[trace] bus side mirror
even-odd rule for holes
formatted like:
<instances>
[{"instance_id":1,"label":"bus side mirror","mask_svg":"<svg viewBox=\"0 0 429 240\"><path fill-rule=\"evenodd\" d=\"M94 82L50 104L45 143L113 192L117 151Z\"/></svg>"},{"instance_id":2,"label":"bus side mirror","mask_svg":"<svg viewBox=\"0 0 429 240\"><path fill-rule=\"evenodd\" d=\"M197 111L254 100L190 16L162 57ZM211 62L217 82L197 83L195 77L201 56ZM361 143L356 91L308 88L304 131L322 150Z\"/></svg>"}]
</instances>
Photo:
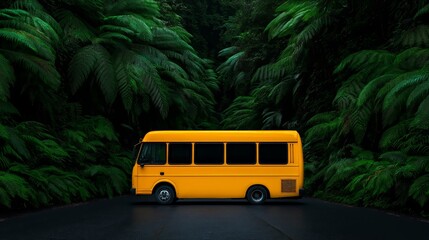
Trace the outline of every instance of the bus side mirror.
<instances>
[{"instance_id":1,"label":"bus side mirror","mask_svg":"<svg viewBox=\"0 0 429 240\"><path fill-rule=\"evenodd\" d=\"M151 162L149 161L151 160L146 157L144 157L141 159L142 160L137 163L142 167L144 167L145 163Z\"/></svg>"}]
</instances>

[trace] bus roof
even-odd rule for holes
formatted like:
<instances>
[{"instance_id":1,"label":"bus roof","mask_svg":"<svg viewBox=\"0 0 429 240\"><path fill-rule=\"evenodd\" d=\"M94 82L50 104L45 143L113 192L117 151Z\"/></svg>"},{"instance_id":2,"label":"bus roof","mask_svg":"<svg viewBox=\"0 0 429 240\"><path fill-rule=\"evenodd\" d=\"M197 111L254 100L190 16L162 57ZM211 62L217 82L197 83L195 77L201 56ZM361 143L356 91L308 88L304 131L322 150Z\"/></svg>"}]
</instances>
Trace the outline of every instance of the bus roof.
<instances>
[{"instance_id":1,"label":"bus roof","mask_svg":"<svg viewBox=\"0 0 429 240\"><path fill-rule=\"evenodd\" d=\"M297 142L301 140L297 131L289 130L214 130L181 130L179 131L154 131L148 132L142 140L142 142Z\"/></svg>"}]
</instances>

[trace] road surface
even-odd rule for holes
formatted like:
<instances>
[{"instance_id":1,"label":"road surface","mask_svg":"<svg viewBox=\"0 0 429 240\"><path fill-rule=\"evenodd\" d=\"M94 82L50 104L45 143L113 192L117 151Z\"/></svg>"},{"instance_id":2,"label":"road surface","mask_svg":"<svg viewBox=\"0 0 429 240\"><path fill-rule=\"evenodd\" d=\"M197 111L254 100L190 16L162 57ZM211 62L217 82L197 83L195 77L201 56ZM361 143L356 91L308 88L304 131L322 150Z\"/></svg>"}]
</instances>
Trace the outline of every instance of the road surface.
<instances>
[{"instance_id":1,"label":"road surface","mask_svg":"<svg viewBox=\"0 0 429 240\"><path fill-rule=\"evenodd\" d=\"M92 240L103 239L171 239L197 240L214 239L270 239L317 240L330 239L429 239L429 222L407 217L394 215L381 211L370 209L350 207L314 199L306 198L299 200L280 200L270 201L261 206L250 205L241 200L193 200L179 201L175 204L170 206L161 206L138 197L124 196L111 199L97 200L86 203L28 213L0 220L0 240L31 239L35 240L84 239Z\"/></svg>"}]
</instances>

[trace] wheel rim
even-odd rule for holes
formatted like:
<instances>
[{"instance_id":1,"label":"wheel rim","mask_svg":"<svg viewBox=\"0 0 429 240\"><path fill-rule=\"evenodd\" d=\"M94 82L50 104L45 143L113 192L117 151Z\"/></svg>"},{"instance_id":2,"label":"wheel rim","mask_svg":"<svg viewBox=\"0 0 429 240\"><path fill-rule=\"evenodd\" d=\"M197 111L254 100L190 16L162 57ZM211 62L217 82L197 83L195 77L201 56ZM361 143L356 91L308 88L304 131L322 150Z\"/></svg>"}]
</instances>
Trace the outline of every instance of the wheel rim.
<instances>
[{"instance_id":1,"label":"wheel rim","mask_svg":"<svg viewBox=\"0 0 429 240\"><path fill-rule=\"evenodd\" d=\"M158 198L160 201L165 202L169 201L171 197L170 192L167 190L161 190L159 193Z\"/></svg>"},{"instance_id":2,"label":"wheel rim","mask_svg":"<svg viewBox=\"0 0 429 240\"><path fill-rule=\"evenodd\" d=\"M264 193L260 190L255 190L251 193L251 197L254 202L261 202L264 198Z\"/></svg>"}]
</instances>

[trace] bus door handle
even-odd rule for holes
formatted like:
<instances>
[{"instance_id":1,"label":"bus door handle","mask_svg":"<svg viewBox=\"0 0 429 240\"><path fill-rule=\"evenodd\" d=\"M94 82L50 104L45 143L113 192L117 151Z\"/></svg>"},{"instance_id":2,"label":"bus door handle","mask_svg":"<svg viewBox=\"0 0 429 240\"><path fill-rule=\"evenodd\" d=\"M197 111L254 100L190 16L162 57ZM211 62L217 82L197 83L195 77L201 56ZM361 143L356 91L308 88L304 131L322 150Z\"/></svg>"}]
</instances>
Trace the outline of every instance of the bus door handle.
<instances>
[{"instance_id":1,"label":"bus door handle","mask_svg":"<svg viewBox=\"0 0 429 240\"><path fill-rule=\"evenodd\" d=\"M160 175L163 176L164 176L164 172L160 172Z\"/></svg>"}]
</instances>

